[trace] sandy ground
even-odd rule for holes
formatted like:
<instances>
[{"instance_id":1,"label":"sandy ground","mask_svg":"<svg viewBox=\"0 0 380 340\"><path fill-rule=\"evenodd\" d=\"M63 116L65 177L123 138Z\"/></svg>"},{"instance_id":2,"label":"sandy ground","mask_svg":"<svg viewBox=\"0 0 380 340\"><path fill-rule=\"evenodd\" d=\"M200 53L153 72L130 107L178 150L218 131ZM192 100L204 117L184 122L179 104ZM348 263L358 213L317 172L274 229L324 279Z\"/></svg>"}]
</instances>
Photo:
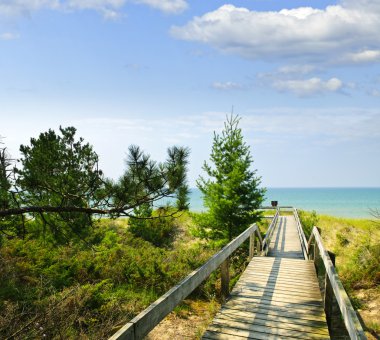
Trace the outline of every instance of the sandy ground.
<instances>
[{"instance_id":1,"label":"sandy ground","mask_svg":"<svg viewBox=\"0 0 380 340\"><path fill-rule=\"evenodd\" d=\"M369 340L376 339L380 339L380 287L376 288L356 290L353 295L359 300L362 305L358 312L362 320L361 320L367 330L366 334Z\"/></svg>"},{"instance_id":2,"label":"sandy ground","mask_svg":"<svg viewBox=\"0 0 380 340\"><path fill-rule=\"evenodd\" d=\"M220 306L217 302L214 302L185 300L183 305L175 311L171 313L149 333L145 340L171 340L194 339L200 339L203 333L213 318Z\"/></svg>"}]
</instances>

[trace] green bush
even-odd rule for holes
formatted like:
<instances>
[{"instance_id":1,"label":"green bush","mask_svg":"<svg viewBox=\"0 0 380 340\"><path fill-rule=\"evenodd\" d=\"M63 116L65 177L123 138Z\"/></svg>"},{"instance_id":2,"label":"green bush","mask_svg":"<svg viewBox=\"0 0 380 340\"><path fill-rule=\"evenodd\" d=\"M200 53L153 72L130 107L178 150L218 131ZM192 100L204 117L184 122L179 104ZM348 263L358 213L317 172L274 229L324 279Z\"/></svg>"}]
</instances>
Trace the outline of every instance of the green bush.
<instances>
[{"instance_id":1,"label":"green bush","mask_svg":"<svg viewBox=\"0 0 380 340\"><path fill-rule=\"evenodd\" d=\"M313 227L318 225L319 219L319 218L315 210L314 209L311 213L300 210L299 213L299 217L305 234L307 238L309 238L312 231Z\"/></svg>"},{"instance_id":2,"label":"green bush","mask_svg":"<svg viewBox=\"0 0 380 340\"><path fill-rule=\"evenodd\" d=\"M130 218L128 222L129 226L129 230L132 234L145 240L149 242L158 247L166 246L170 245L173 239L176 230L175 219L171 217L164 217L170 213L165 209L160 209L154 213L148 204L135 210L136 218Z\"/></svg>"},{"instance_id":3,"label":"green bush","mask_svg":"<svg viewBox=\"0 0 380 340\"><path fill-rule=\"evenodd\" d=\"M23 328L20 338L41 338L45 333L47 338L56 338L75 339L84 337L93 339L108 338L115 330L115 326L125 323L176 284L189 273L204 264L217 250L191 237L190 242L178 240L169 248L161 248L131 233L122 221L103 220L93 227L92 235L83 242L64 245L54 245L35 234L23 240L16 238L10 239L4 238L4 243L0 250L0 338L6 338ZM209 296L212 290L200 289L198 293ZM36 328L35 323L41 324Z\"/></svg>"}]
</instances>

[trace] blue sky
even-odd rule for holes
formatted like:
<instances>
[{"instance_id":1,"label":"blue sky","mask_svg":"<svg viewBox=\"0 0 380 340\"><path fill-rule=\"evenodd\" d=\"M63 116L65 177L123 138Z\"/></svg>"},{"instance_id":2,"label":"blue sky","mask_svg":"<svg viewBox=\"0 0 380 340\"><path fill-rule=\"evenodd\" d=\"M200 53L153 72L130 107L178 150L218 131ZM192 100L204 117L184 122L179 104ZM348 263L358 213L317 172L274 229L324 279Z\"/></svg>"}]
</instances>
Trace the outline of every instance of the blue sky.
<instances>
[{"instance_id":1,"label":"blue sky","mask_svg":"<svg viewBox=\"0 0 380 340\"><path fill-rule=\"evenodd\" d=\"M251 0L247 1L123 0L0 0L0 134L12 155L18 157L18 147L49 128L72 125L78 128L78 134L93 144L101 159L101 166L108 176L116 178L123 172L126 149L132 144L139 145L156 159L163 161L167 147L175 144L191 147L189 179L192 187L210 153L213 130L220 131L231 108L242 117L241 126L264 186L277 187L380 186L380 19L380 3L376 0L306 1Z\"/></svg>"}]
</instances>

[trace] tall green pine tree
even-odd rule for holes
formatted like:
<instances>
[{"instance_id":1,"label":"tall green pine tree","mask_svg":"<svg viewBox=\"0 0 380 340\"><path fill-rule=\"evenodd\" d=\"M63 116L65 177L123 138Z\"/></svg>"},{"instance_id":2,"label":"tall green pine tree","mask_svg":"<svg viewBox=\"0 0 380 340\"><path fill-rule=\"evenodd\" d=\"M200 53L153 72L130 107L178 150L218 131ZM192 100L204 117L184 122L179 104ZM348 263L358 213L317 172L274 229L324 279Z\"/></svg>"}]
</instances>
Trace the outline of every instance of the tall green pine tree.
<instances>
[{"instance_id":1,"label":"tall green pine tree","mask_svg":"<svg viewBox=\"0 0 380 340\"><path fill-rule=\"evenodd\" d=\"M210 160L214 164L211 166L205 161L203 168L207 175L206 179L200 175L197 185L203 195L204 205L208 208L208 212L201 215L198 221L198 223L205 236L215 239L226 239L231 240L242 232L251 224L260 220L260 214L257 210L262 204L265 192L265 189L259 188L262 179L256 175L257 171L251 169L253 161L249 147L243 140L242 130L239 127L240 117L231 115L224 124L224 129L220 135L214 132L214 137Z\"/></svg>"}]
</instances>

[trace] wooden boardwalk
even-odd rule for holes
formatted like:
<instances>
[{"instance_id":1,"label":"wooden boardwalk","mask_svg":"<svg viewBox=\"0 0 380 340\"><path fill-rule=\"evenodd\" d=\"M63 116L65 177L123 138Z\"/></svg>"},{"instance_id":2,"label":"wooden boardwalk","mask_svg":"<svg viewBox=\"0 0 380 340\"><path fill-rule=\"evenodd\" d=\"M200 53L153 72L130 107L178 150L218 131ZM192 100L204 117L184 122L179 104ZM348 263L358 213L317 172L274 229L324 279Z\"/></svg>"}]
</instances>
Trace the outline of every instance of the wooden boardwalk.
<instances>
[{"instance_id":1,"label":"wooden boardwalk","mask_svg":"<svg viewBox=\"0 0 380 340\"><path fill-rule=\"evenodd\" d=\"M295 218L292 216L280 216L278 222L277 227L272 237L269 249L268 256L273 257L285 258L298 259L304 259L298 234L296 224Z\"/></svg>"},{"instance_id":2,"label":"wooden boardwalk","mask_svg":"<svg viewBox=\"0 0 380 340\"><path fill-rule=\"evenodd\" d=\"M313 262L304 260L294 218L293 216L285 216L279 218L276 229L274 232L267 257L254 257L247 267L232 291L229 299L223 306L203 336L203 339L320 339L330 339L323 307L321 295Z\"/></svg>"}]
</instances>

